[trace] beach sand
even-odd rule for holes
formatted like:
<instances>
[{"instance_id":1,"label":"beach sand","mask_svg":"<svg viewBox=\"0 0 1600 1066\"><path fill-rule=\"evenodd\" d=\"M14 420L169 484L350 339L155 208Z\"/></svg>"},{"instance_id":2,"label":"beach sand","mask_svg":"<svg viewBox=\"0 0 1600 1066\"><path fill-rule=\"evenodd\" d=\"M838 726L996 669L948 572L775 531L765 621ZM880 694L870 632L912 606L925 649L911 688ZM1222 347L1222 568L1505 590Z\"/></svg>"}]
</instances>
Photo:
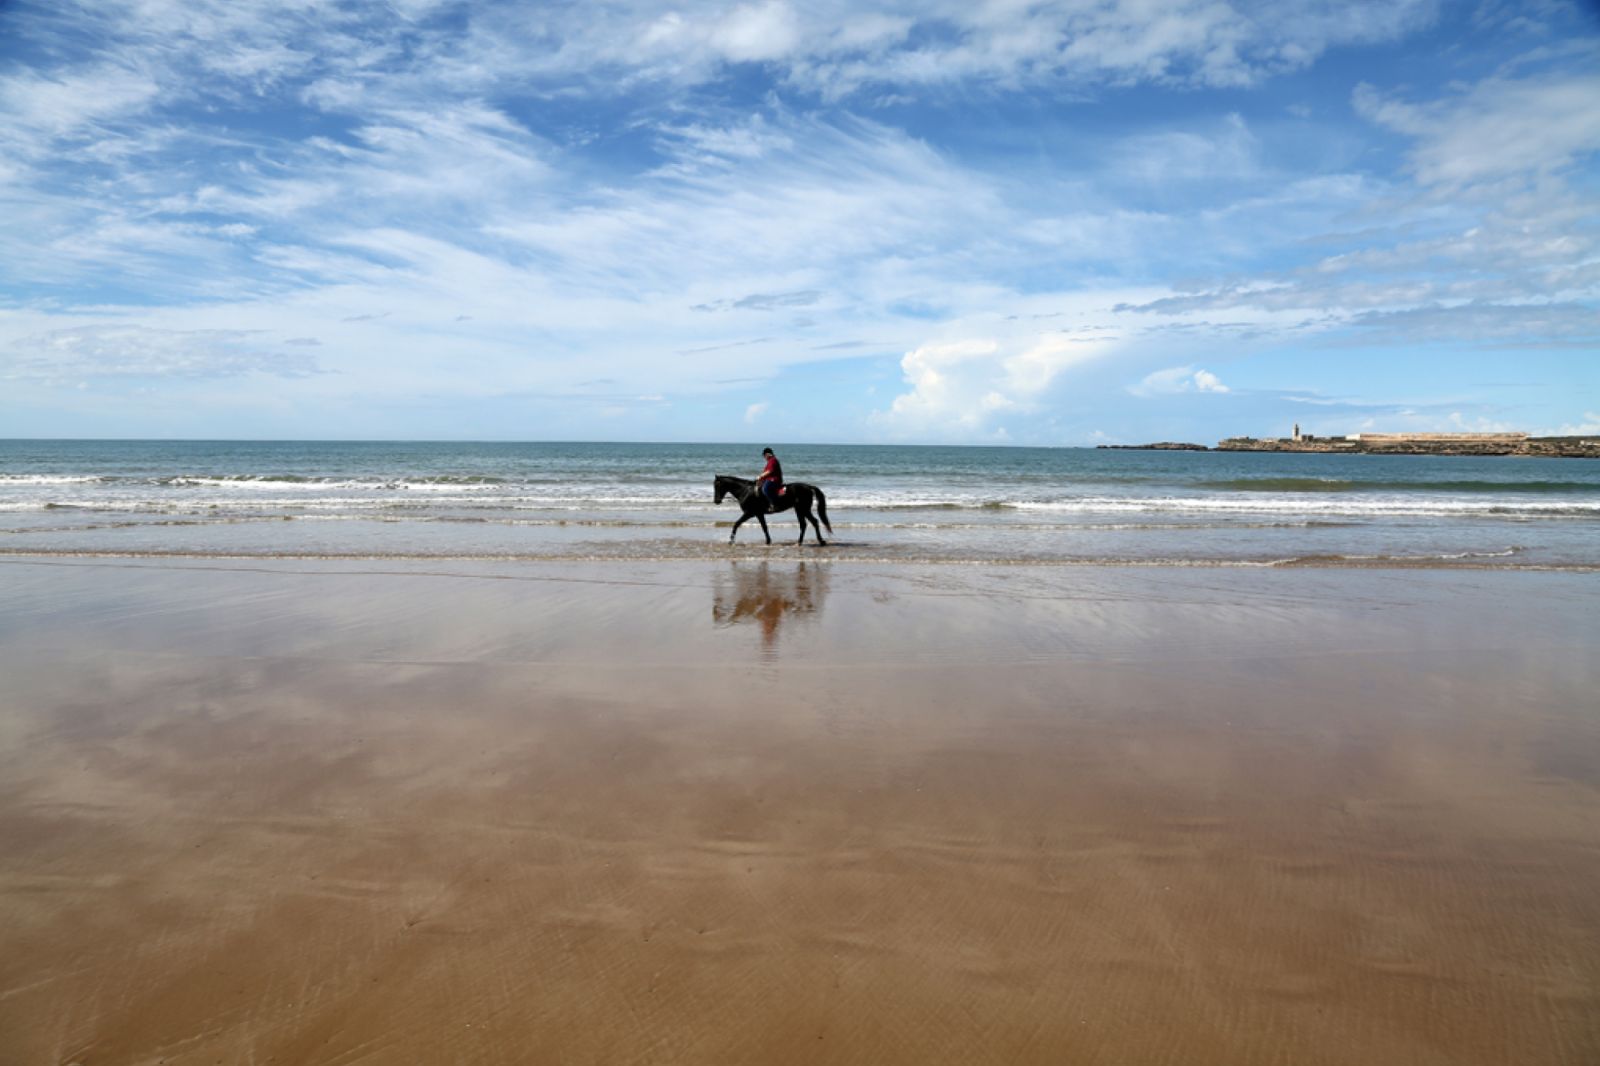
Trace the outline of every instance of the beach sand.
<instances>
[{"instance_id":1,"label":"beach sand","mask_svg":"<svg viewBox=\"0 0 1600 1066\"><path fill-rule=\"evenodd\" d=\"M4 559L0 575L0 1063L787 1063L1582 1064L1600 1062L1600 592L1594 575L1516 572L836 565L780 547L770 563L593 565Z\"/></svg>"}]
</instances>

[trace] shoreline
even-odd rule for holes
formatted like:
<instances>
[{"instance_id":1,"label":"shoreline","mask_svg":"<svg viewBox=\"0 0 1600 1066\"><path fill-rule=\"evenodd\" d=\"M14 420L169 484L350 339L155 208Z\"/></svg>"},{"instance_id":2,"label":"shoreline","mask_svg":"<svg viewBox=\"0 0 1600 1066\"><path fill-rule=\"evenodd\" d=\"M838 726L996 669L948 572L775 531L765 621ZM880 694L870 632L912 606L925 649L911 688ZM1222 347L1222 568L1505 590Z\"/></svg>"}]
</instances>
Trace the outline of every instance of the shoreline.
<instances>
[{"instance_id":1,"label":"shoreline","mask_svg":"<svg viewBox=\"0 0 1600 1066\"><path fill-rule=\"evenodd\" d=\"M1131 557L977 558L902 557L842 554L828 547L774 543L729 549L713 544L711 553L696 556L633 554L626 555L501 553L465 554L326 552L231 553L226 551L156 550L0 549L0 563L63 560L184 560L271 564L279 562L529 564L593 566L676 565L689 567L724 564L806 562L821 566L904 569L931 568L1202 570L1419 570L1588 574L1600 572L1600 563L1509 562L1510 551L1462 552L1437 555L1330 555L1314 553L1263 559Z\"/></svg>"}]
</instances>

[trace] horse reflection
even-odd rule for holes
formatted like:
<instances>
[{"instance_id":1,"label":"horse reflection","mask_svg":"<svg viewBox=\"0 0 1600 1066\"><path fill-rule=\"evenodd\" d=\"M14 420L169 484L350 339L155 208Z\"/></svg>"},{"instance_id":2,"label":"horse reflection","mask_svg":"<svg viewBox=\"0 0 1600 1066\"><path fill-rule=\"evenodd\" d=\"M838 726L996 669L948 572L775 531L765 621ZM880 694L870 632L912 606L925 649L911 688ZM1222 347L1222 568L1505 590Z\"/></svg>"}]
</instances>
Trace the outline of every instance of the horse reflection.
<instances>
[{"instance_id":1,"label":"horse reflection","mask_svg":"<svg viewBox=\"0 0 1600 1066\"><path fill-rule=\"evenodd\" d=\"M813 614L820 611L827 592L827 568L800 562L791 569L762 562L754 566L732 562L730 571L717 574L714 580L713 620L719 627L753 622L761 626L763 645L768 651L775 647L779 630L787 616Z\"/></svg>"}]
</instances>

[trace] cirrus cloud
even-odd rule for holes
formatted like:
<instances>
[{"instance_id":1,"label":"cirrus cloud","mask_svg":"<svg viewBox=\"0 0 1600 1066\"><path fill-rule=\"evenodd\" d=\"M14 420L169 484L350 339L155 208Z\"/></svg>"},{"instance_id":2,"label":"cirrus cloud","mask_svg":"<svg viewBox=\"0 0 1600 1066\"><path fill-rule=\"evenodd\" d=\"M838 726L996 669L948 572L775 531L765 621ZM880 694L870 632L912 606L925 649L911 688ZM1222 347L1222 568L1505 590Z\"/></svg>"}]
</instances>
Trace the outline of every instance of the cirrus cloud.
<instances>
[{"instance_id":1,"label":"cirrus cloud","mask_svg":"<svg viewBox=\"0 0 1600 1066\"><path fill-rule=\"evenodd\" d=\"M250 331L213 329L174 330L132 325L106 325L57 330L20 338L0 348L0 378L40 382L72 383L105 378L209 379L261 374L279 377L302 377L320 372L316 359L305 352L273 352L256 347L257 335Z\"/></svg>"},{"instance_id":2,"label":"cirrus cloud","mask_svg":"<svg viewBox=\"0 0 1600 1066\"><path fill-rule=\"evenodd\" d=\"M1309 350L1541 351L1579 368L1600 316L1600 232L1593 209L1592 31L1554 4L1490 25L1424 0L1217 2L714 0L517 3L449 0L64 0L3 9L8 59L0 83L0 372L32 385L3 415L82 382L221 380L201 390L329 426L406 436L418 410L439 412L427 432L488 432L480 410L504 411L500 433L525 433L531 406L544 433L590 433L573 397L601 402L658 438L741 434L752 416L779 433L794 404L751 413L772 385L811 393L841 420L823 430L834 438L1062 440L1074 406L1098 421L1182 406L1130 400L1128 386L1189 397L1190 410L1232 408L1295 388ZM1216 360L1262 360L1226 405ZM1575 423L1595 404L1576 395L1547 424ZM1334 47L1349 47L1348 62L1317 64Z\"/></svg>"}]
</instances>

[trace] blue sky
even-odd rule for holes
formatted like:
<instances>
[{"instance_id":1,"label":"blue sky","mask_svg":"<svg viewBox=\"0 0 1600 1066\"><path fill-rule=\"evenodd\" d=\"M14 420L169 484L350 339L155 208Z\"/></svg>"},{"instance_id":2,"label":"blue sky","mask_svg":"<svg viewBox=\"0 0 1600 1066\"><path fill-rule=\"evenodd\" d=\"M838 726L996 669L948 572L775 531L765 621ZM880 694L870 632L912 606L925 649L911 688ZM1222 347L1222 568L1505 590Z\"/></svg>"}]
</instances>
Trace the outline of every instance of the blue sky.
<instances>
[{"instance_id":1,"label":"blue sky","mask_svg":"<svg viewBox=\"0 0 1600 1066\"><path fill-rule=\"evenodd\" d=\"M961 2L540 3L278 0L0 1L0 436L863 441L1078 444L1314 432L1458 428L1600 433L1600 22L1593 3L1387 0Z\"/></svg>"}]
</instances>

